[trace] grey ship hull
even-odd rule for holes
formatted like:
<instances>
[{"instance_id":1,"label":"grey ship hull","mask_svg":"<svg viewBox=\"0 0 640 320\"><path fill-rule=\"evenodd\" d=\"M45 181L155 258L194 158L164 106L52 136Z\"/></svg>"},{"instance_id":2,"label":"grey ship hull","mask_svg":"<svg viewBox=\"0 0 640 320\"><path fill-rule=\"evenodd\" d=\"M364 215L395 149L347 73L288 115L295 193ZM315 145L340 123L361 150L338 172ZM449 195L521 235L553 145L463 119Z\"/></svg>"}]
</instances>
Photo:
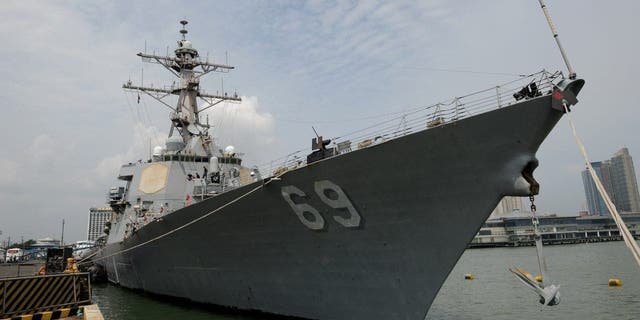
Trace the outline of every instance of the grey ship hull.
<instances>
[{"instance_id":1,"label":"grey ship hull","mask_svg":"<svg viewBox=\"0 0 640 320\"><path fill-rule=\"evenodd\" d=\"M423 319L443 283L470 241L504 195L526 195L528 185L523 187L521 173L530 162L535 162L535 151L564 113L551 108L551 96L547 95L530 100L328 159L288 172L245 198L186 228L159 240L125 253L102 260L110 281L126 287L218 305L314 319ZM151 223L123 242L107 245L97 257L103 257L134 246L182 225L211 211L256 187L254 183L177 211L164 217L163 221ZM314 193L314 181L329 180L342 188L362 217L360 228L345 228L330 217L348 214L329 207ZM295 201L308 203L319 210L326 220L324 230L314 231L304 226L281 194L282 186L294 185L308 196Z\"/></svg>"}]
</instances>

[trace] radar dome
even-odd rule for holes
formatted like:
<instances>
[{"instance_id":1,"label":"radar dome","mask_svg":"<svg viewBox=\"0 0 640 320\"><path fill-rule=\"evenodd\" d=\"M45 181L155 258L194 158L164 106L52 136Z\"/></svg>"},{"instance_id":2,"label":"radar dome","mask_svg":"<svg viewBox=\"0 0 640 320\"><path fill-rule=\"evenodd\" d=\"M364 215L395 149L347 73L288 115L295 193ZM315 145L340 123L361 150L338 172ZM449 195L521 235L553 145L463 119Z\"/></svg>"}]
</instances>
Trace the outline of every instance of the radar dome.
<instances>
[{"instance_id":1,"label":"radar dome","mask_svg":"<svg viewBox=\"0 0 640 320\"><path fill-rule=\"evenodd\" d=\"M167 139L166 143L166 147L167 151L171 151L173 152L178 151L184 148L185 145L182 138L178 135L173 135Z\"/></svg>"},{"instance_id":2,"label":"radar dome","mask_svg":"<svg viewBox=\"0 0 640 320\"><path fill-rule=\"evenodd\" d=\"M153 156L161 156L163 152L163 147L159 146L155 146L153 149Z\"/></svg>"},{"instance_id":3,"label":"radar dome","mask_svg":"<svg viewBox=\"0 0 640 320\"><path fill-rule=\"evenodd\" d=\"M224 149L224 155L227 156L233 156L235 154L235 150L234 146L230 145Z\"/></svg>"},{"instance_id":4,"label":"radar dome","mask_svg":"<svg viewBox=\"0 0 640 320\"><path fill-rule=\"evenodd\" d=\"M189 49L190 49L194 48L192 47L192 43L190 41L186 40L182 40L181 43L182 44L181 47Z\"/></svg>"}]
</instances>

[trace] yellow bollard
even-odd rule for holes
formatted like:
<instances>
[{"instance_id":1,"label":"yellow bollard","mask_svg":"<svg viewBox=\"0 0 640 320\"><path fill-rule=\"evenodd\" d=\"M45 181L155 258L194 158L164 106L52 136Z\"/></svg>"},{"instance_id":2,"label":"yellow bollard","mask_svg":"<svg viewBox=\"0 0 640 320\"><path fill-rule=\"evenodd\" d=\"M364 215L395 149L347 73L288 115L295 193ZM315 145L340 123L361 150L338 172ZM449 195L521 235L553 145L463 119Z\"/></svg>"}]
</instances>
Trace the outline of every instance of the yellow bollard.
<instances>
[{"instance_id":1,"label":"yellow bollard","mask_svg":"<svg viewBox=\"0 0 640 320\"><path fill-rule=\"evenodd\" d=\"M535 280L540 283L542 283L542 276L539 275L535 277Z\"/></svg>"},{"instance_id":2,"label":"yellow bollard","mask_svg":"<svg viewBox=\"0 0 640 320\"><path fill-rule=\"evenodd\" d=\"M475 279L475 275L470 273L469 274L465 274L464 277L467 280L473 280Z\"/></svg>"},{"instance_id":3,"label":"yellow bollard","mask_svg":"<svg viewBox=\"0 0 640 320\"><path fill-rule=\"evenodd\" d=\"M622 283L620 279L614 278L612 278L608 280L608 284L611 288L612 287L622 286Z\"/></svg>"}]
</instances>

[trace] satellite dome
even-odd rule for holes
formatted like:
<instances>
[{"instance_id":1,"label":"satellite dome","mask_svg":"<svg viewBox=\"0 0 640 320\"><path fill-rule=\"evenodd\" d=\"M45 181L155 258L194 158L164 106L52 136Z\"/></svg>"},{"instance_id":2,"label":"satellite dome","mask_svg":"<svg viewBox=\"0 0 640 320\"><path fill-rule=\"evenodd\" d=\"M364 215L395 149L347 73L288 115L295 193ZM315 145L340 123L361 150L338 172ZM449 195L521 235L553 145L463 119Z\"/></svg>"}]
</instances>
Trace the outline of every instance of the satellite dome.
<instances>
[{"instance_id":1,"label":"satellite dome","mask_svg":"<svg viewBox=\"0 0 640 320\"><path fill-rule=\"evenodd\" d=\"M187 40L182 40L181 43L182 44L181 47L183 48L192 49L193 47L191 42Z\"/></svg>"},{"instance_id":2,"label":"satellite dome","mask_svg":"<svg viewBox=\"0 0 640 320\"><path fill-rule=\"evenodd\" d=\"M153 149L153 156L161 156L164 150L163 151L163 147L159 146L155 146Z\"/></svg>"},{"instance_id":3,"label":"satellite dome","mask_svg":"<svg viewBox=\"0 0 640 320\"><path fill-rule=\"evenodd\" d=\"M172 152L178 151L184 148L185 145L182 138L178 135L173 135L167 139L166 144L166 150L169 151L174 151Z\"/></svg>"},{"instance_id":4,"label":"satellite dome","mask_svg":"<svg viewBox=\"0 0 640 320\"><path fill-rule=\"evenodd\" d=\"M233 156L235 154L235 150L234 146L230 145L224 149L224 155L227 156Z\"/></svg>"}]
</instances>

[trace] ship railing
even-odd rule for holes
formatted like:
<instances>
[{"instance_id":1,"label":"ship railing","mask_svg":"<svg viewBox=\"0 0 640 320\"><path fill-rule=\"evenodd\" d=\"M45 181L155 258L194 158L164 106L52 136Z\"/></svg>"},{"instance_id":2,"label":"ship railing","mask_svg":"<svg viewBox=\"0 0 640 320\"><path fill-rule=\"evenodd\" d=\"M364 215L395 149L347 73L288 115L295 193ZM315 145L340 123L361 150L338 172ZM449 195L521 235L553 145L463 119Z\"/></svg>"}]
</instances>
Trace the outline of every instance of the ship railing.
<instances>
[{"instance_id":1,"label":"ship railing","mask_svg":"<svg viewBox=\"0 0 640 320\"><path fill-rule=\"evenodd\" d=\"M366 148L387 141L421 131L431 129L463 119L498 109L508 107L522 101L549 94L553 91L556 82L563 78L562 73L543 70L536 73L520 77L515 80L446 101L427 106L418 107L396 114L390 118L366 127L332 139L332 144L327 147L333 148L335 156L356 150ZM276 176L293 169L306 165L306 156L312 152L311 148L304 148L258 166L260 172L268 173L264 176Z\"/></svg>"}]
</instances>

